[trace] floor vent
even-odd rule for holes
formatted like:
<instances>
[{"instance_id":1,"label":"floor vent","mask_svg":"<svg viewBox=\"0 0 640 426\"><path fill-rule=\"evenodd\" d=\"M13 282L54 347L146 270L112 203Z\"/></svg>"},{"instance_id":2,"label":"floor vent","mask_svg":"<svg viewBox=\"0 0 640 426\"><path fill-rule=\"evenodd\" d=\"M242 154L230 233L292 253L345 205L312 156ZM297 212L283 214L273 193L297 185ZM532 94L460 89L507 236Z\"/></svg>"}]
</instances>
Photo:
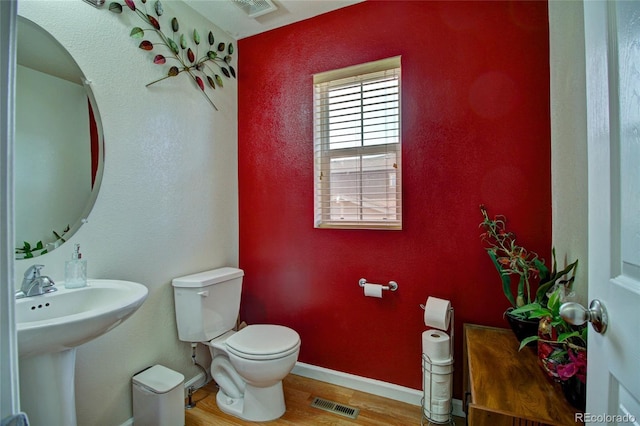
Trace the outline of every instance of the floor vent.
<instances>
[{"instance_id":1,"label":"floor vent","mask_svg":"<svg viewBox=\"0 0 640 426\"><path fill-rule=\"evenodd\" d=\"M356 419L359 413L359 409L334 402L317 397L314 397L310 407L312 407L320 409L340 415L353 419Z\"/></svg>"}]
</instances>

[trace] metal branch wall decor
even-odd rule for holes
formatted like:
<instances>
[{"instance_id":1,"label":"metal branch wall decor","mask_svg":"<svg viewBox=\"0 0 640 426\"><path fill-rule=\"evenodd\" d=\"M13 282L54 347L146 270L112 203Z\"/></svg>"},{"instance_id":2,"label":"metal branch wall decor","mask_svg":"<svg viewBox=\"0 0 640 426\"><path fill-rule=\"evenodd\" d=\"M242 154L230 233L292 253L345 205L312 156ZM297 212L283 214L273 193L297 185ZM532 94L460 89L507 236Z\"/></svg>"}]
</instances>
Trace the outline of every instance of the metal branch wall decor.
<instances>
[{"instance_id":1,"label":"metal branch wall decor","mask_svg":"<svg viewBox=\"0 0 640 426\"><path fill-rule=\"evenodd\" d=\"M154 55L153 62L158 65L165 65L169 62L170 67L166 76L147 84L147 87L170 77L174 77L182 73L187 74L214 109L219 110L207 94L204 79L212 90L223 87L223 80L220 73L227 78L236 78L236 71L231 64L234 48L232 43L219 42L216 47L213 33L209 31L207 40L208 48L202 48L207 51L200 57L198 51L201 44L201 39L197 29L192 30L189 41L184 33L180 33L178 19L175 17L170 20L172 33L171 37L167 36L161 29L159 20L163 13L163 7L159 0L155 1L153 9L155 17L147 11L146 0L141 0L142 9L138 8L133 0L124 0L126 7L136 14L149 27L144 29L140 27L135 27L130 31L130 36L142 40L139 45L140 50L152 51L157 44L168 48L167 56L160 54ZM118 14L122 13L124 9L123 5L117 2L112 2L109 6L110 11ZM155 34L159 39L159 43L153 43L145 38L145 31ZM190 41L196 46L192 49L189 45Z\"/></svg>"}]
</instances>

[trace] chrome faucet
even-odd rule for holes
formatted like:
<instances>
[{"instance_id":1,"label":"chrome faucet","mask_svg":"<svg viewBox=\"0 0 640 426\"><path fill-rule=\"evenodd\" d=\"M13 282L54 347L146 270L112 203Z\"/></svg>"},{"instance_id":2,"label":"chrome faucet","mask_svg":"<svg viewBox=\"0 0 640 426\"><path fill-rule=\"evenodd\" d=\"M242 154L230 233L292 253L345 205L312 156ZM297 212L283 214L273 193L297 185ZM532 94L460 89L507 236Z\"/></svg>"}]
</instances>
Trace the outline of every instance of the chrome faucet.
<instances>
[{"instance_id":1,"label":"chrome faucet","mask_svg":"<svg viewBox=\"0 0 640 426\"><path fill-rule=\"evenodd\" d=\"M45 265L33 265L25 272L20 291L16 292L16 298L21 298L35 296L55 291L58 289L53 285L55 284L53 280L47 276L42 276L40 271Z\"/></svg>"}]
</instances>

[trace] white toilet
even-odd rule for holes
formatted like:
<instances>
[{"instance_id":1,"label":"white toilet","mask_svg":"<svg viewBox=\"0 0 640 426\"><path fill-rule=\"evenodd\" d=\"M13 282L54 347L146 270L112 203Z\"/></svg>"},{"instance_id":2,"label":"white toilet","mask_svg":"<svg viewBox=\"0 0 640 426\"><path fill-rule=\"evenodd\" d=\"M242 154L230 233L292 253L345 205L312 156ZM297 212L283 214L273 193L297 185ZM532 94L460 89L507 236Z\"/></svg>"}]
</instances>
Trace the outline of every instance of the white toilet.
<instances>
[{"instance_id":1,"label":"white toilet","mask_svg":"<svg viewBox=\"0 0 640 426\"><path fill-rule=\"evenodd\" d=\"M268 421L276 419L283 415L286 410L281 380L291 371L297 360L300 346L300 338L297 332L287 327L267 324L250 325L237 332L233 330L239 313L243 271L237 268L225 267L174 279L172 283L174 289L176 316L179 339L188 342L200 342L209 346L212 357L211 374L220 389L217 394L217 404L221 411L248 421Z\"/></svg>"}]
</instances>

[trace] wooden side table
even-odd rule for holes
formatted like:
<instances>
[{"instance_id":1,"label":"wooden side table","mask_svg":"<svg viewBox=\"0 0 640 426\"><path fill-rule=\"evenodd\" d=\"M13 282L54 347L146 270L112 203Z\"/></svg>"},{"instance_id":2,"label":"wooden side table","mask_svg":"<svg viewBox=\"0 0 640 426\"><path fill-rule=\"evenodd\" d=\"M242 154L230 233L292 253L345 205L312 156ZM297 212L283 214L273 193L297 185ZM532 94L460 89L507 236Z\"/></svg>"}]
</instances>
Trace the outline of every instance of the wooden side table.
<instances>
[{"instance_id":1,"label":"wooden side table","mask_svg":"<svg viewBox=\"0 0 640 426\"><path fill-rule=\"evenodd\" d=\"M566 401L560 385L547 378L538 363L537 355L528 348L518 351L519 343L511 330L469 324L465 324L463 342L463 383L465 399L470 397L466 405L468 426L510 426L577 425L575 414L579 412Z\"/></svg>"}]
</instances>

